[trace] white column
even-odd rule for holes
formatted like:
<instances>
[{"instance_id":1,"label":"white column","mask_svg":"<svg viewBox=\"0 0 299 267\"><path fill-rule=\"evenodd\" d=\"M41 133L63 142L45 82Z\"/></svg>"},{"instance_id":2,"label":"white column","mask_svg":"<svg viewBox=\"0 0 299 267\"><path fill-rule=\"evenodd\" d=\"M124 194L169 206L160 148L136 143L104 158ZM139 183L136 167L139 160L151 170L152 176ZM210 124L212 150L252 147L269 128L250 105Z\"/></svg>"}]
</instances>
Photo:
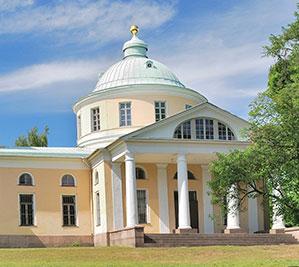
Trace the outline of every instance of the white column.
<instances>
[{"instance_id":1,"label":"white column","mask_svg":"<svg viewBox=\"0 0 299 267\"><path fill-rule=\"evenodd\" d=\"M279 214L279 208L278 206L274 201L273 206L273 219L272 230L283 230L285 227L283 219L283 215ZM280 196L280 194L278 190L274 189L273 192L274 195L278 197Z\"/></svg>"},{"instance_id":2,"label":"white column","mask_svg":"<svg viewBox=\"0 0 299 267\"><path fill-rule=\"evenodd\" d=\"M257 198L248 197L248 227L249 233L253 233L259 230L258 219L258 207ZM249 188L248 190L250 190Z\"/></svg>"},{"instance_id":3,"label":"white column","mask_svg":"<svg viewBox=\"0 0 299 267\"><path fill-rule=\"evenodd\" d=\"M191 228L190 223L190 215L189 202L188 181L187 165L186 156L182 154L179 154L177 158L177 171L178 175L177 179L178 185L178 209L179 229L187 229Z\"/></svg>"},{"instance_id":4,"label":"white column","mask_svg":"<svg viewBox=\"0 0 299 267\"><path fill-rule=\"evenodd\" d=\"M210 189L208 183L211 179L211 176L208 170L208 165L203 165L201 166L202 170L202 176L203 182L202 180L203 186L203 197L204 217L204 233L206 234L210 234L214 233L214 223L212 219L213 213L213 208L212 201L210 193L209 195Z\"/></svg>"},{"instance_id":5,"label":"white column","mask_svg":"<svg viewBox=\"0 0 299 267\"><path fill-rule=\"evenodd\" d=\"M121 229L124 227L123 218L123 213L122 192L122 188L121 167L121 163L117 162L113 163L112 164L112 186L113 206L113 224L114 230Z\"/></svg>"},{"instance_id":6,"label":"white column","mask_svg":"<svg viewBox=\"0 0 299 267\"><path fill-rule=\"evenodd\" d=\"M160 233L168 233L170 232L169 227L169 215L168 198L168 194L167 173L167 164L157 164L157 178L158 186L159 206L159 215Z\"/></svg>"},{"instance_id":7,"label":"white column","mask_svg":"<svg viewBox=\"0 0 299 267\"><path fill-rule=\"evenodd\" d=\"M137 223L137 201L135 169L135 164L134 155L128 152L125 156L125 161L126 183L126 215L127 227L134 227Z\"/></svg>"},{"instance_id":8,"label":"white column","mask_svg":"<svg viewBox=\"0 0 299 267\"><path fill-rule=\"evenodd\" d=\"M238 200L236 197L236 189L237 191L236 185L232 185L229 191L227 198L227 206L228 210L227 219L227 225L226 229L232 230L233 229L240 229L239 216Z\"/></svg>"}]
</instances>

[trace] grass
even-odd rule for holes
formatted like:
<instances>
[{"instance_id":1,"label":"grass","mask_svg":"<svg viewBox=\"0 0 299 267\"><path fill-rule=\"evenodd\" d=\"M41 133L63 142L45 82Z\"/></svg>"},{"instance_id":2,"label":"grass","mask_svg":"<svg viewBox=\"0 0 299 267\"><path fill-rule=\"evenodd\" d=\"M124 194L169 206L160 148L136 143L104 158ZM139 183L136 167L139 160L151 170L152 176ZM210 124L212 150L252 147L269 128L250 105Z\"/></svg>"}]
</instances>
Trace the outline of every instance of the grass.
<instances>
[{"instance_id":1,"label":"grass","mask_svg":"<svg viewBox=\"0 0 299 267\"><path fill-rule=\"evenodd\" d=\"M31 249L0 249L0 266L8 267L12 266L25 267L23 266L53 267L64 266L62 267L79 266L85 267L98 266L272 266L299 266L299 245L282 245L278 246L256 246L244 247L230 246L181 248L137 248L139 249L117 247L109 248L53 248Z\"/></svg>"}]
</instances>

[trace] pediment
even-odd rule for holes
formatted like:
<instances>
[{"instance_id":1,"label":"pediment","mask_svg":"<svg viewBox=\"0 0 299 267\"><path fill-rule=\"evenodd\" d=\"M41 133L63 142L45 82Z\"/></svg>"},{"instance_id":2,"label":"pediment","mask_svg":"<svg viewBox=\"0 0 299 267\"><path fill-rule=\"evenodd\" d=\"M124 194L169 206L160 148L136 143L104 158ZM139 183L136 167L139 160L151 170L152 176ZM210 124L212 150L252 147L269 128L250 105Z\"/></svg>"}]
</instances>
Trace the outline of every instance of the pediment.
<instances>
[{"instance_id":1,"label":"pediment","mask_svg":"<svg viewBox=\"0 0 299 267\"><path fill-rule=\"evenodd\" d=\"M158 122L152 124L127 135L122 138L126 140L131 139L173 139L174 133L177 126L186 121L191 120L197 118L210 118L225 124L233 131L235 135L237 140L244 140L241 134L241 129L248 127L248 122L243 119L236 116L208 102L205 102L189 109L176 114L172 116Z\"/></svg>"}]
</instances>

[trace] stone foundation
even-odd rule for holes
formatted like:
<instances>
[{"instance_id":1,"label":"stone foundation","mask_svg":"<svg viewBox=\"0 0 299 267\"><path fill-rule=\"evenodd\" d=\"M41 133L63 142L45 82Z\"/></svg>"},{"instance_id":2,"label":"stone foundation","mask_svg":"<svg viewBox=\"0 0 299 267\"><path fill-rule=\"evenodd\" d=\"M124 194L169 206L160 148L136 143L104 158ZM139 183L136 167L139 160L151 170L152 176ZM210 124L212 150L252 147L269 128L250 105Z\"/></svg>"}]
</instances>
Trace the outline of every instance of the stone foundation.
<instances>
[{"instance_id":1,"label":"stone foundation","mask_svg":"<svg viewBox=\"0 0 299 267\"><path fill-rule=\"evenodd\" d=\"M192 228L187 228L183 229L175 229L175 233L178 234L191 234L198 233L198 229Z\"/></svg>"},{"instance_id":2,"label":"stone foundation","mask_svg":"<svg viewBox=\"0 0 299 267\"><path fill-rule=\"evenodd\" d=\"M94 246L108 246L110 245L109 240L109 233L98 233L100 234L95 234L94 237Z\"/></svg>"},{"instance_id":3,"label":"stone foundation","mask_svg":"<svg viewBox=\"0 0 299 267\"><path fill-rule=\"evenodd\" d=\"M91 235L89 236L45 236L23 235L0 235L0 248L19 248L42 247L54 247L77 246L93 246L93 239Z\"/></svg>"},{"instance_id":4,"label":"stone foundation","mask_svg":"<svg viewBox=\"0 0 299 267\"><path fill-rule=\"evenodd\" d=\"M143 247L144 243L144 227L141 227L137 226L135 227L122 229L120 230L109 232L109 236L110 246L116 246L137 247Z\"/></svg>"},{"instance_id":5,"label":"stone foundation","mask_svg":"<svg viewBox=\"0 0 299 267\"><path fill-rule=\"evenodd\" d=\"M284 228L282 229L270 229L269 233L272 234L281 234L285 233L285 229Z\"/></svg>"}]
</instances>

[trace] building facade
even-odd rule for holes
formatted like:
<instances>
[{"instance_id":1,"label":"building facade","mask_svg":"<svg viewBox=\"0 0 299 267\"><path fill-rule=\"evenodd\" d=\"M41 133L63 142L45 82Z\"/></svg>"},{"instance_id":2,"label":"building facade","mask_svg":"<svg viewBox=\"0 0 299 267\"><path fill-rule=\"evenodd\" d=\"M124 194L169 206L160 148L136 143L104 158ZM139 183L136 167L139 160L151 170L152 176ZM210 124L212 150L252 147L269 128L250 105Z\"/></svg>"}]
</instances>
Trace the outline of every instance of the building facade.
<instances>
[{"instance_id":1,"label":"building facade","mask_svg":"<svg viewBox=\"0 0 299 267\"><path fill-rule=\"evenodd\" d=\"M94 91L77 102L73 107L77 120L77 148L34 148L0 149L0 247L17 246L54 246L71 244L94 245L124 244L141 230L147 233L197 232L209 234L227 232L247 232L251 233L265 230L265 217L262 199L246 199L240 208L232 210L227 216L223 216L218 206L212 204L208 182L212 179L207 165L216 158L216 153L245 148L250 144L241 136L241 130L249 125L246 121L214 105L198 92L185 87L167 67L159 62L147 57L148 45L137 37L138 27L131 27L132 38L123 45L123 58L101 75ZM227 205L233 205L235 200L228 198ZM277 229L284 227L282 222L277 224Z\"/></svg>"}]
</instances>

